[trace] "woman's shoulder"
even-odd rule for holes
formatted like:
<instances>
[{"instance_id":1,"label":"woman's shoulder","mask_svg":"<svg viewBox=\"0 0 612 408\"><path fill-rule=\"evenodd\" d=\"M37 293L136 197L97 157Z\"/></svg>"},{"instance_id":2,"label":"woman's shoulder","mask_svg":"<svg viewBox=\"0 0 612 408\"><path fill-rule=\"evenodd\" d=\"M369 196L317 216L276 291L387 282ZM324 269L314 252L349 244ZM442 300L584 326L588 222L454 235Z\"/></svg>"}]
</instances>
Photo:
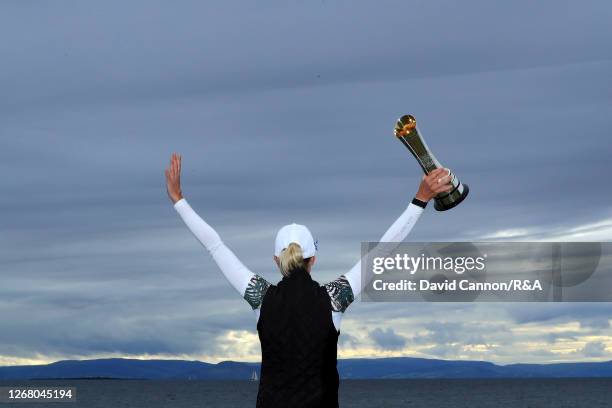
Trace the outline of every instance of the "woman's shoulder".
<instances>
[{"instance_id":1,"label":"woman's shoulder","mask_svg":"<svg viewBox=\"0 0 612 408\"><path fill-rule=\"evenodd\" d=\"M344 312L354 300L354 295L351 287L345 275L341 275L340 277L322 286L326 291L331 301L333 311L338 312Z\"/></svg>"},{"instance_id":2,"label":"woman's shoulder","mask_svg":"<svg viewBox=\"0 0 612 408\"><path fill-rule=\"evenodd\" d=\"M268 281L262 276L257 274L253 274L248 283L244 294L244 298L250 305L254 310L260 307L263 301L264 297L269 290L275 288L276 285L272 284Z\"/></svg>"}]
</instances>

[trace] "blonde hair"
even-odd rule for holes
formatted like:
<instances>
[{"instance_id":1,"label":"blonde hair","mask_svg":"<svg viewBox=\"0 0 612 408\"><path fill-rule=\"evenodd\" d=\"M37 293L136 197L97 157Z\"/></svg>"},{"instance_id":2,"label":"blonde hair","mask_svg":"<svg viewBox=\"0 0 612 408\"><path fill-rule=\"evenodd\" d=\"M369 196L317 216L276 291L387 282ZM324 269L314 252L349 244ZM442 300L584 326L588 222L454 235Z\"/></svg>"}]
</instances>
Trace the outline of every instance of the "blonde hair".
<instances>
[{"instance_id":1,"label":"blonde hair","mask_svg":"<svg viewBox=\"0 0 612 408\"><path fill-rule=\"evenodd\" d=\"M293 242L288 245L288 247L282 250L278 257L280 270L283 276L289 276L292 270L299 268L306 268L307 262L303 257L303 253L302 249L300 245L294 242Z\"/></svg>"}]
</instances>

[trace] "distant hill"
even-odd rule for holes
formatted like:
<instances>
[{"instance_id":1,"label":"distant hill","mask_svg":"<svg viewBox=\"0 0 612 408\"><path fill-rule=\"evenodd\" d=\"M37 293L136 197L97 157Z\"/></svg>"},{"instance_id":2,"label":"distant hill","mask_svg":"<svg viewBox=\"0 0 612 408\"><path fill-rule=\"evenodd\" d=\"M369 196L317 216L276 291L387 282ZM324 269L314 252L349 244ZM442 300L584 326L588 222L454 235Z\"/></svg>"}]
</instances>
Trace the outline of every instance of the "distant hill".
<instances>
[{"instance_id":1,"label":"distant hill","mask_svg":"<svg viewBox=\"0 0 612 408\"><path fill-rule=\"evenodd\" d=\"M338 361L338 369L342 379L377 379L486 378L517 378L612 377L612 361L604 362L593 362L546 364L521 364L499 365L483 361L466 361L400 357L396 358L366 359L343 359ZM0 380L15 379L30 379L105 378L128 379L182 379L205 380L211 379L226 380L249 379L254 369L260 375L260 364L240 362L226 361L215 364L197 361L171 360L143 360L115 358L113 359L75 360L60 361L46 365L18 366L0 367Z\"/></svg>"},{"instance_id":2,"label":"distant hill","mask_svg":"<svg viewBox=\"0 0 612 408\"><path fill-rule=\"evenodd\" d=\"M128 379L249 379L254 369L259 373L259 363L245 363L228 361L214 364L197 361L171 360L146 360L113 358L111 359L79 360L70 360L60 361L46 365L16 366L0 367L0 379L70 378L81 378L96 377Z\"/></svg>"},{"instance_id":3,"label":"distant hill","mask_svg":"<svg viewBox=\"0 0 612 408\"><path fill-rule=\"evenodd\" d=\"M448 360L400 357L398 358L370 359L349 359L339 360L338 366L341 377L347 379L365 379L384 378L389 379L424 378L553 378L576 377L612 377L612 361L544 364L521 364L499 365L490 362L482 361Z\"/></svg>"}]
</instances>

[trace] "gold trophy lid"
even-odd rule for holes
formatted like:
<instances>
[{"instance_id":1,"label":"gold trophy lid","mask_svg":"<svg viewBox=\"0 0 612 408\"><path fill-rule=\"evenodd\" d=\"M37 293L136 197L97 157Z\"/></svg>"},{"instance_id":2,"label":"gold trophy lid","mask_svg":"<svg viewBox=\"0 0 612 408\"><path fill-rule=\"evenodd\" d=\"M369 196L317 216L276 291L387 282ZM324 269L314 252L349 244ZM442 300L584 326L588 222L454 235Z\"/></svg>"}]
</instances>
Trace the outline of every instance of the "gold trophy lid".
<instances>
[{"instance_id":1,"label":"gold trophy lid","mask_svg":"<svg viewBox=\"0 0 612 408\"><path fill-rule=\"evenodd\" d=\"M399 137L408 136L412 131L412 130L416 128L416 119L411 115L404 115L399 118L395 125L394 132L395 136Z\"/></svg>"}]
</instances>

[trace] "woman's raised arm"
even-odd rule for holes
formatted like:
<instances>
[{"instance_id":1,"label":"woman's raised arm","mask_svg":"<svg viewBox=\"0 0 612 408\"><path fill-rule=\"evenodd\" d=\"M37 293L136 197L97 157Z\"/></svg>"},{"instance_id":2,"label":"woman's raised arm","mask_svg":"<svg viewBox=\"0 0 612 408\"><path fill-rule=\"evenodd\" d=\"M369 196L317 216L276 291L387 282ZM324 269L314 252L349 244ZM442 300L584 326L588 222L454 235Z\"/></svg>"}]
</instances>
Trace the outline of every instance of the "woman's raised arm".
<instances>
[{"instance_id":1,"label":"woman's raised arm","mask_svg":"<svg viewBox=\"0 0 612 408\"><path fill-rule=\"evenodd\" d=\"M402 213L382 236L379 242L401 242L406 238L418 220L429 200L438 194L445 191L449 191L453 187L449 183L451 178L446 174L449 170L440 168L423 177L417 193L412 201ZM338 328L341 315L361 292L361 260L352 267L350 271L331 282L325 285L332 300L332 307L335 314L334 318Z\"/></svg>"},{"instance_id":2,"label":"woman's raised arm","mask_svg":"<svg viewBox=\"0 0 612 408\"><path fill-rule=\"evenodd\" d=\"M196 213L183 196L181 190L180 182L181 156L173 153L170 165L166 170L167 192L174 205L175 209L189 229L198 240L209 252L229 282L250 305L255 310L261 305L261 301L269 284L265 279L249 270L222 241L218 233Z\"/></svg>"},{"instance_id":3,"label":"woman's raised arm","mask_svg":"<svg viewBox=\"0 0 612 408\"><path fill-rule=\"evenodd\" d=\"M218 233L195 212L184 197L174 204L174 207L188 228L198 240L209 252L225 276L234 288L238 291L241 296L245 296L245 292L250 280L255 274L246 267L222 241Z\"/></svg>"}]
</instances>

